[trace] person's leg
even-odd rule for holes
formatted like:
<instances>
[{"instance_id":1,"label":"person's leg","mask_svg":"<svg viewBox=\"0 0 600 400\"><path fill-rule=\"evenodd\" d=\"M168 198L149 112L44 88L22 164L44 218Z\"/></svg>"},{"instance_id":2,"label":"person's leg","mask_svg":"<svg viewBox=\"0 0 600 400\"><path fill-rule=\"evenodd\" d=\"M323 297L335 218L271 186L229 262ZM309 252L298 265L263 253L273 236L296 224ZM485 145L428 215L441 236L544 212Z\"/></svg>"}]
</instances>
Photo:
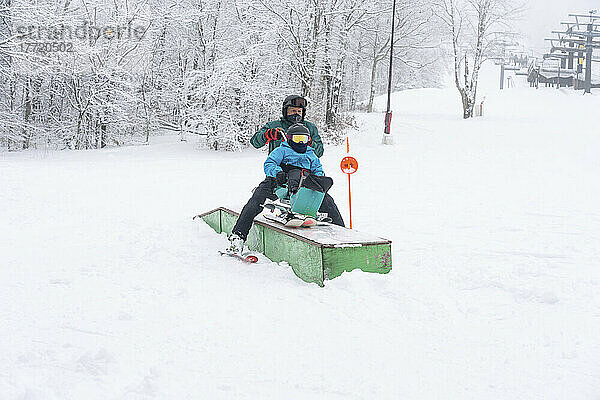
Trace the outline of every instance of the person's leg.
<instances>
[{"instance_id":1,"label":"person's leg","mask_svg":"<svg viewBox=\"0 0 600 400\"><path fill-rule=\"evenodd\" d=\"M320 207L319 212L323 212L327 213L330 218L332 219L332 223L340 226L345 227L343 219L332 197L328 194L326 194Z\"/></svg>"},{"instance_id":2,"label":"person's leg","mask_svg":"<svg viewBox=\"0 0 600 400\"><path fill-rule=\"evenodd\" d=\"M292 169L287 173L288 179L288 189L290 194L295 193L297 192L299 188L302 175L302 170L300 169Z\"/></svg>"},{"instance_id":3,"label":"person's leg","mask_svg":"<svg viewBox=\"0 0 600 400\"><path fill-rule=\"evenodd\" d=\"M245 241L250 230L254 219L263 209L262 205L263 205L267 197L273 198L273 191L275 184L275 179L268 177L263 181L262 181L254 191L251 197L243 208L233 228L232 233L236 234L242 238Z\"/></svg>"}]
</instances>

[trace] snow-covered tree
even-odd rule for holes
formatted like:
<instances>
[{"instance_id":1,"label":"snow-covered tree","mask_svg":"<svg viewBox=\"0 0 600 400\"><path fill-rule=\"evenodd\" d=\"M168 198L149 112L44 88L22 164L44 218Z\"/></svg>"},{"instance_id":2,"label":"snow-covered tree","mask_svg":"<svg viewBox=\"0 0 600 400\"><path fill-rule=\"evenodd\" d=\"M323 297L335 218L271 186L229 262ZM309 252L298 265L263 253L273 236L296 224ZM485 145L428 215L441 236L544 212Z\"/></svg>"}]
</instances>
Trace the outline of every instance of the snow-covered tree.
<instances>
[{"instance_id":1,"label":"snow-covered tree","mask_svg":"<svg viewBox=\"0 0 600 400\"><path fill-rule=\"evenodd\" d=\"M440 60L440 55L435 52L436 44L439 44L439 36L432 28L432 15L429 3L411 0L403 0L396 3L396 11L394 43L394 67L395 87L399 85L403 88L419 87L421 83L415 80L415 75L423 77L428 75L425 67ZM362 44L361 49L362 57L369 61L369 82L367 111L371 112L373 108L373 100L376 94L387 90L387 69L381 69L380 65L389 66L391 6L391 2L382 2L378 1L373 9L377 17L369 19L368 23L361 26L363 32L361 36ZM433 72L439 74L440 70Z\"/></svg>"},{"instance_id":2,"label":"snow-covered tree","mask_svg":"<svg viewBox=\"0 0 600 400\"><path fill-rule=\"evenodd\" d=\"M0 148L15 150L39 146L50 146L61 149L86 149L146 142L151 134L163 128L202 135L208 147L217 150L237 150L248 146L248 138L265 122L279 116L282 98L291 93L301 94L309 100L308 118L318 125L326 143L342 139L344 128L352 124L348 113L361 102L385 91L387 60L391 0L330 0L323 2L312 0L249 0L242 3L231 0L59 0L43 2L36 0L0 0ZM394 87L403 88L423 84L436 74L425 30L428 25L427 2L399 0L395 64L399 73L395 74Z\"/></svg>"},{"instance_id":3,"label":"snow-covered tree","mask_svg":"<svg viewBox=\"0 0 600 400\"><path fill-rule=\"evenodd\" d=\"M510 24L522 9L511 0L440 0L437 4L438 14L449 35L454 68L454 79L456 87L460 94L463 107L463 115L464 119L472 117L476 98L479 73L482 64L494 47L496 38L501 34L510 30Z\"/></svg>"}]
</instances>

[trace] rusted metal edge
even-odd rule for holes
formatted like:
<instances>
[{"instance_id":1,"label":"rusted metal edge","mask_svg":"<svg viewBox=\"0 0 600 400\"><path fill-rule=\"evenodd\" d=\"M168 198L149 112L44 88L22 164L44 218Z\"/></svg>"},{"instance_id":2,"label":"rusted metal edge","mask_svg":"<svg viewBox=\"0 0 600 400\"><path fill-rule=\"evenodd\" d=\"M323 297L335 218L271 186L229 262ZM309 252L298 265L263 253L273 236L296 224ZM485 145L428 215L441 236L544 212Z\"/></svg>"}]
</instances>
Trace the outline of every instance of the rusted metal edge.
<instances>
[{"instance_id":1,"label":"rusted metal edge","mask_svg":"<svg viewBox=\"0 0 600 400\"><path fill-rule=\"evenodd\" d=\"M382 245L390 245L393 243L385 238L383 241L366 242L356 243L348 243L347 242L348 246L341 245L325 244L322 245L323 248L346 248L355 247L351 245L357 245L356 247L360 247L358 246L359 244L362 248L363 246Z\"/></svg>"},{"instance_id":2,"label":"rusted metal edge","mask_svg":"<svg viewBox=\"0 0 600 400\"><path fill-rule=\"evenodd\" d=\"M313 241L302 236L288 231L271 224L260 221L254 220L254 223L259 225L279 232L284 234L295 238L306 243L322 248L323 244ZM239 213L224 207L219 207L215 209L195 216L194 215L193 219L200 218L218 211L223 211L235 215L239 217Z\"/></svg>"},{"instance_id":3,"label":"rusted metal edge","mask_svg":"<svg viewBox=\"0 0 600 400\"><path fill-rule=\"evenodd\" d=\"M272 229L279 232L284 234L295 238L306 243L317 246L321 248L343 248L344 246L337 245L331 244L323 244L306 238L298 234L289 231L272 224L262 221L254 220L254 223L267 228ZM239 217L239 213L235 211L229 209L225 207L219 207L210 211L194 216L193 219L199 218L203 218L203 217L218 211L223 211L235 215ZM363 246L378 245L391 245L391 240L383 239L380 241L367 242L355 243L346 243L349 245L355 244Z\"/></svg>"}]
</instances>

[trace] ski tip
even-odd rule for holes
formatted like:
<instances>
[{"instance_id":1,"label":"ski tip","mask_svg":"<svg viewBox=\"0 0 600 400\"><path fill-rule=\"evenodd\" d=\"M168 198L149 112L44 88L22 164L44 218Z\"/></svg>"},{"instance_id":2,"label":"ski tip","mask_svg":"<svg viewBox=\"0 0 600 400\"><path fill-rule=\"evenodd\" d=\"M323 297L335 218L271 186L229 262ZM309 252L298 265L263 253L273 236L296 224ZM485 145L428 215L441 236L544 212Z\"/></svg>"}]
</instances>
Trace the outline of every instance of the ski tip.
<instances>
[{"instance_id":1,"label":"ski tip","mask_svg":"<svg viewBox=\"0 0 600 400\"><path fill-rule=\"evenodd\" d=\"M258 257L253 255L249 255L247 256L240 254L227 252L219 251L219 253L223 256L228 256L236 258L247 263L254 263L258 262Z\"/></svg>"}]
</instances>

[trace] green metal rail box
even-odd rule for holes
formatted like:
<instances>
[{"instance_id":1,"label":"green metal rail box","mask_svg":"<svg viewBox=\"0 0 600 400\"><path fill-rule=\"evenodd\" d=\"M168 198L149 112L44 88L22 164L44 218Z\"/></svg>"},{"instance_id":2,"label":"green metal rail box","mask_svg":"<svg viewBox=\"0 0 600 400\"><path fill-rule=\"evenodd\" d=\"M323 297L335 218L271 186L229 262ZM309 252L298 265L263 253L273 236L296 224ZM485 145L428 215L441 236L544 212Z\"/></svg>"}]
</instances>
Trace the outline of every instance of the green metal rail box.
<instances>
[{"instance_id":1,"label":"green metal rail box","mask_svg":"<svg viewBox=\"0 0 600 400\"><path fill-rule=\"evenodd\" d=\"M306 228L289 228L266 219L260 214L255 220L247 239L246 244L250 250L260 252L274 262L285 261L291 266L295 274L304 281L324 286L324 282L340 276L343 272L358 269L367 272L385 274L392 269L391 241L334 225L327 224ZM221 207L193 217L200 218L218 233L230 234L239 214L226 208Z\"/></svg>"}]
</instances>

